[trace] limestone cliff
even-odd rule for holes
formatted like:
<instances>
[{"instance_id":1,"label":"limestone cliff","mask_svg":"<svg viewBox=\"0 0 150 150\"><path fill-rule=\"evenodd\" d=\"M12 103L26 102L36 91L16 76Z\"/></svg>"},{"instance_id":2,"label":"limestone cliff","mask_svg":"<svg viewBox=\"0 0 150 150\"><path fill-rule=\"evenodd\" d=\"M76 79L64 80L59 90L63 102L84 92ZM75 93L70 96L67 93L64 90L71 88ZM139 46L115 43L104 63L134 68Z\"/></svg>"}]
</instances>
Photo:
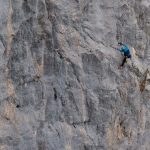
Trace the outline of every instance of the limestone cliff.
<instances>
[{"instance_id":1,"label":"limestone cliff","mask_svg":"<svg viewBox=\"0 0 150 150\"><path fill-rule=\"evenodd\" d=\"M150 150L150 79L149 75L150 65L150 0L0 0L0 104L0 150L136 150ZM123 58L120 52L113 49L112 46L116 46L119 41L129 44L132 54L132 61L129 60L123 69L119 70L118 68Z\"/></svg>"}]
</instances>

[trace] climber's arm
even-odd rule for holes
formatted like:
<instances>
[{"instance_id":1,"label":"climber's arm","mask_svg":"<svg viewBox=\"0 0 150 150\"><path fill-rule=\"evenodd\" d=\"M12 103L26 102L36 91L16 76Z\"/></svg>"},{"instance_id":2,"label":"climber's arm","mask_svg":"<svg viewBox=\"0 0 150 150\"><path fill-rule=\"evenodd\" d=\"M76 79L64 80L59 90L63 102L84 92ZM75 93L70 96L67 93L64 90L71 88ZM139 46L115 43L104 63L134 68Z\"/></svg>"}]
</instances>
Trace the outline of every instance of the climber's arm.
<instances>
[{"instance_id":1,"label":"climber's arm","mask_svg":"<svg viewBox=\"0 0 150 150\"><path fill-rule=\"evenodd\" d=\"M117 50L120 51L123 56L125 51L124 48L124 47L121 48Z\"/></svg>"}]
</instances>

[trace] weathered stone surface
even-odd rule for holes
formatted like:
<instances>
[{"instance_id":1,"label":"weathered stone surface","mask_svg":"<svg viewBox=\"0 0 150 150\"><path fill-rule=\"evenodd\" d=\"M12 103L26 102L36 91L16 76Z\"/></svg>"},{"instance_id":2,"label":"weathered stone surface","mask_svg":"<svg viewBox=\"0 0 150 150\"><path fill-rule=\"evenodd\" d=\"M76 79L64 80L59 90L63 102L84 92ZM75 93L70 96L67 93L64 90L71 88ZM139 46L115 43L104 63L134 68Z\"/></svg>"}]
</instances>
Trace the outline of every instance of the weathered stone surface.
<instances>
[{"instance_id":1,"label":"weathered stone surface","mask_svg":"<svg viewBox=\"0 0 150 150\"><path fill-rule=\"evenodd\" d=\"M150 82L149 78L150 50L150 2L147 0L88 0L0 0L0 96L0 150L136 150L150 150ZM123 70L119 70L118 67L122 60L122 55L111 47L116 46L119 41L129 44L132 54L132 61L128 61Z\"/></svg>"}]
</instances>

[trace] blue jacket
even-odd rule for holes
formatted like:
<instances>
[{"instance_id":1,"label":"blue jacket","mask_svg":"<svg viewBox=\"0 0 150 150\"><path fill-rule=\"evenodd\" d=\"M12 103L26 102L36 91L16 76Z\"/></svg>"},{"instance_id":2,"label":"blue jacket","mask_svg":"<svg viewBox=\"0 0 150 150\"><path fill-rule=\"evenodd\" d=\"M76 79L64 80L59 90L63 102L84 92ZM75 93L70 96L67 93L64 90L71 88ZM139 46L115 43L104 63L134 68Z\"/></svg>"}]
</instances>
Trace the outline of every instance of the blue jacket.
<instances>
[{"instance_id":1,"label":"blue jacket","mask_svg":"<svg viewBox=\"0 0 150 150\"><path fill-rule=\"evenodd\" d=\"M121 48L122 49L118 49L125 54L123 55L126 56L130 58L131 56L130 51L128 46L124 44Z\"/></svg>"}]
</instances>

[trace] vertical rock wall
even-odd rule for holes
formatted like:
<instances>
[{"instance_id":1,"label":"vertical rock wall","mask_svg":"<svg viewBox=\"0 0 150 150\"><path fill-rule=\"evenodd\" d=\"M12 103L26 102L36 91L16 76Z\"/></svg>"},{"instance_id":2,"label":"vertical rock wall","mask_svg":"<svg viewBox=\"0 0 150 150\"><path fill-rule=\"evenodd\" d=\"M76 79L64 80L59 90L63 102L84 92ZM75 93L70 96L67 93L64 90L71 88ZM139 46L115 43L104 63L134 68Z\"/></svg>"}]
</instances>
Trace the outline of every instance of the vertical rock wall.
<instances>
[{"instance_id":1,"label":"vertical rock wall","mask_svg":"<svg viewBox=\"0 0 150 150\"><path fill-rule=\"evenodd\" d=\"M150 80L149 76L150 52L150 2L147 0L64 0L0 0L0 103L0 150L128 150L148 150L150 147ZM118 70L118 67L122 60L122 55L110 46L116 46L119 41L129 44L132 54L132 62L128 61L123 70Z\"/></svg>"}]
</instances>

